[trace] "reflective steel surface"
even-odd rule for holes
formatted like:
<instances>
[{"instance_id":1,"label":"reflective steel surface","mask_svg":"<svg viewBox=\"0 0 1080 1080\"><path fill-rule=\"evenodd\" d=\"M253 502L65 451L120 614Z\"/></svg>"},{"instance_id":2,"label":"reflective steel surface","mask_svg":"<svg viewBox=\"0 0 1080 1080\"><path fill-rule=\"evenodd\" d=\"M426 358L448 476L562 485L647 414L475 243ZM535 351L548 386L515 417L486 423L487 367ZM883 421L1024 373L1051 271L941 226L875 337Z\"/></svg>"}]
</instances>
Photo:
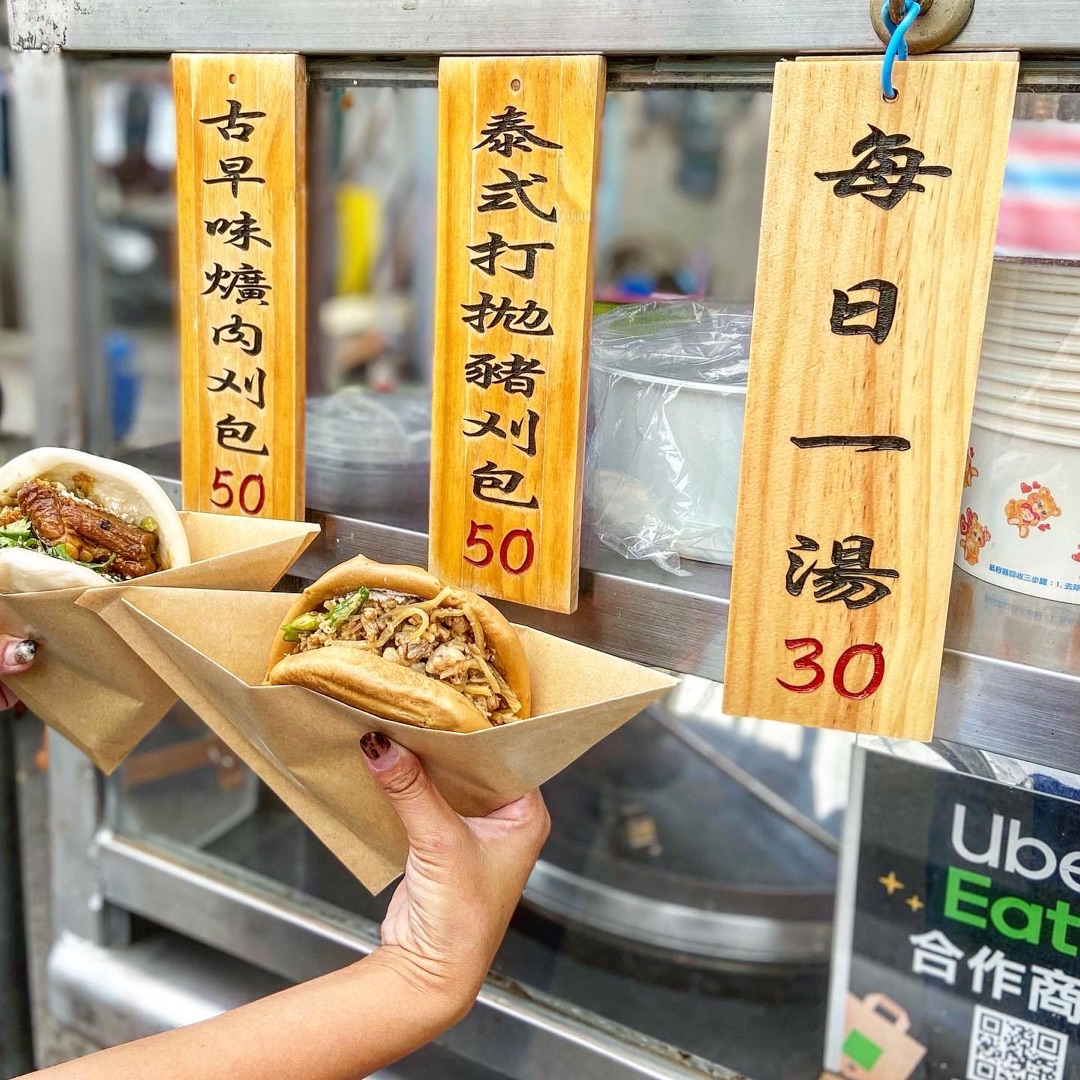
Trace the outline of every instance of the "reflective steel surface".
<instances>
[{"instance_id":1,"label":"reflective steel surface","mask_svg":"<svg viewBox=\"0 0 1080 1080\"><path fill-rule=\"evenodd\" d=\"M91 4L73 4L63 0L9 0L11 39L15 49L61 46L69 50L132 52L220 50L238 42L256 51L292 50L307 54L489 53L495 40L503 53L589 52L622 53L761 53L881 51L864 4L855 4L843 20L807 18L804 5L758 0L721 5L706 0L645 4L630 0L597 0L587 5L571 0L508 4L495 0L434 0L428 3L389 4L378 0L312 0L300 6L289 0L265 0L260 6L224 5L214 0L160 0L133 5L127 0L99 0ZM1022 3L984 3L977 3L969 24L948 49L1016 49L1061 52L1079 48L1073 0L1026 0Z\"/></svg>"}]
</instances>

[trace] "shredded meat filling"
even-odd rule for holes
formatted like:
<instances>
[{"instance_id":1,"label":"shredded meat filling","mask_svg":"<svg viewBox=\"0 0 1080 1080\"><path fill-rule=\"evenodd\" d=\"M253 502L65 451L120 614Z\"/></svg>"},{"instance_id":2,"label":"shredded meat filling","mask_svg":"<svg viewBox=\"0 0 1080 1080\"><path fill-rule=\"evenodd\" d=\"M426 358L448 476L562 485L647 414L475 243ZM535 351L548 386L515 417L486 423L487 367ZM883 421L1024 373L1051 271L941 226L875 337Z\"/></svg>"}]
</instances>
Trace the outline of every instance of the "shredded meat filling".
<instances>
[{"instance_id":1,"label":"shredded meat filling","mask_svg":"<svg viewBox=\"0 0 1080 1080\"><path fill-rule=\"evenodd\" d=\"M108 512L76 500L46 481L34 478L24 484L17 496L19 510L29 522L37 538L48 548L63 545L72 560L85 563L104 563L110 560L109 575L130 580L153 573L159 568L156 556L158 540L155 534L128 523Z\"/></svg>"},{"instance_id":2,"label":"shredded meat filling","mask_svg":"<svg viewBox=\"0 0 1080 1080\"><path fill-rule=\"evenodd\" d=\"M484 642L482 628L473 624L460 607L454 607L448 589L431 601L384 590L371 590L357 609L338 622L333 615L356 594L347 594L325 602L323 608L290 624L295 630L298 651L308 651L341 642L356 642L385 659L438 679L458 689L495 726L514 719L522 708L498 667L494 651Z\"/></svg>"}]
</instances>

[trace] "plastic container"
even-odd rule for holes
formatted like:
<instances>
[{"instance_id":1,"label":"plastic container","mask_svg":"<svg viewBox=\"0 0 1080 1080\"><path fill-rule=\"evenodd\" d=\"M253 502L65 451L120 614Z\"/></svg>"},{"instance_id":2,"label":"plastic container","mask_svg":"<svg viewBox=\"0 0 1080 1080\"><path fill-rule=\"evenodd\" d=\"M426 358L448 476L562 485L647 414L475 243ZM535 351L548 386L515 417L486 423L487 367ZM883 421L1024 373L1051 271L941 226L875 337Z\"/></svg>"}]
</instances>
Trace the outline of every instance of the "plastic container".
<instances>
[{"instance_id":1,"label":"plastic container","mask_svg":"<svg viewBox=\"0 0 1080 1080\"><path fill-rule=\"evenodd\" d=\"M717 563L731 563L734 536L751 320L750 309L688 301L650 303L619 308L595 320L593 330L585 483L586 526L606 545L629 559L648 559L675 573L682 573L681 558Z\"/></svg>"},{"instance_id":2,"label":"plastic container","mask_svg":"<svg viewBox=\"0 0 1080 1080\"><path fill-rule=\"evenodd\" d=\"M313 399L308 403L306 444L307 458L307 501L312 507L330 512L359 514L394 512L427 505L430 471L431 401L427 390L403 388L382 394L358 387L348 387L328 397Z\"/></svg>"}]
</instances>

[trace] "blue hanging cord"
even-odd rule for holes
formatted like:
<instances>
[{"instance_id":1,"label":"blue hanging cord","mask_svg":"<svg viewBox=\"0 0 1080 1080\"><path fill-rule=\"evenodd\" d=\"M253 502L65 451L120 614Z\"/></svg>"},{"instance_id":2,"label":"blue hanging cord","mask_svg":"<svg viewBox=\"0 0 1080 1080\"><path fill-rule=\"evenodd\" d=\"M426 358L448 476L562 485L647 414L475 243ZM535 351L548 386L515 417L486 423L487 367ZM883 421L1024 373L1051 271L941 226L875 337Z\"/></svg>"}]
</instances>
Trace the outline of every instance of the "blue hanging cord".
<instances>
[{"instance_id":1,"label":"blue hanging cord","mask_svg":"<svg viewBox=\"0 0 1080 1080\"><path fill-rule=\"evenodd\" d=\"M908 59L908 49L905 36L921 12L921 5L915 0L907 0L906 14L899 24L893 23L889 13L889 1L885 0L882 10L882 19L891 35L884 57L882 72L882 89L885 99L891 101L896 100L897 92L892 81L892 73L896 59L904 60Z\"/></svg>"}]
</instances>

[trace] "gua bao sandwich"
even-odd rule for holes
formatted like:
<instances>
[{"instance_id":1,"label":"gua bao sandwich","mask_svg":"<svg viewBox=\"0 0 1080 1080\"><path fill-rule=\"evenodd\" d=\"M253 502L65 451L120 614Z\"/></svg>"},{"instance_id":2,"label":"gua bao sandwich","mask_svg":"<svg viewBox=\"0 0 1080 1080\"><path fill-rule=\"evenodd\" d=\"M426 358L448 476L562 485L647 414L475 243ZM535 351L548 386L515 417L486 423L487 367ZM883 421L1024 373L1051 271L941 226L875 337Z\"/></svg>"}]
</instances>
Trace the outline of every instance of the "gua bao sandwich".
<instances>
[{"instance_id":1,"label":"gua bao sandwich","mask_svg":"<svg viewBox=\"0 0 1080 1080\"><path fill-rule=\"evenodd\" d=\"M531 703L529 675L524 650L513 627L495 607L472 592L448 586L424 570L413 566L382 565L361 556L335 567L305 590L291 608L269 654L269 684L298 684L385 718L416 725L459 732L477 731L528 717Z\"/></svg>"},{"instance_id":2,"label":"gua bao sandwich","mask_svg":"<svg viewBox=\"0 0 1080 1080\"><path fill-rule=\"evenodd\" d=\"M183 524L166 492L150 477L132 466L69 449L49 447L31 450L0 467L0 592L23 592L129 581L162 570L190 564L190 553Z\"/></svg>"}]
</instances>

